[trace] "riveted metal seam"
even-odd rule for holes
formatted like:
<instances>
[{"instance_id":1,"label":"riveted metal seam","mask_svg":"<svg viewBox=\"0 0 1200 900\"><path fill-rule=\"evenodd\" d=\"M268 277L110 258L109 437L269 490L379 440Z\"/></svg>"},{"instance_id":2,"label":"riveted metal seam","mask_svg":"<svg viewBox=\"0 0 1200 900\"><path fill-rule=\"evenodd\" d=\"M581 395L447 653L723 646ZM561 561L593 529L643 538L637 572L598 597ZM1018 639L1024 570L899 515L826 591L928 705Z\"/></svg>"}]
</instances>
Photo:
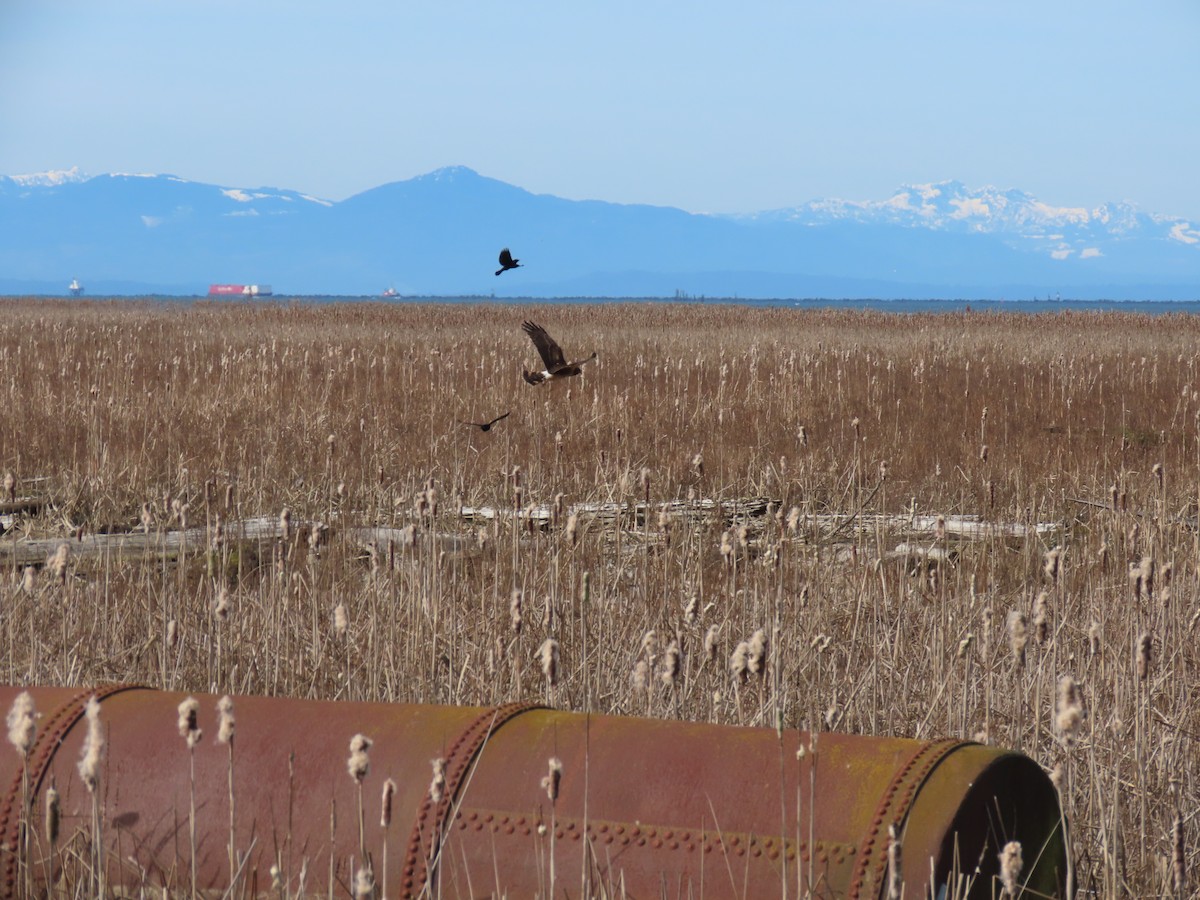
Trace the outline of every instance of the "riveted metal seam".
<instances>
[{"instance_id":1,"label":"riveted metal seam","mask_svg":"<svg viewBox=\"0 0 1200 900\"><path fill-rule=\"evenodd\" d=\"M962 747L972 745L970 741L949 739L938 742L924 744L895 774L884 792L862 843L847 896L852 900L862 900L864 889L874 885L880 894L887 865L887 844L883 838L889 825L901 825L907 816L911 801L916 791L932 771L946 756Z\"/></svg>"},{"instance_id":2,"label":"riveted metal seam","mask_svg":"<svg viewBox=\"0 0 1200 900\"><path fill-rule=\"evenodd\" d=\"M445 760L445 784L440 801L435 806L430 793L426 791L415 821L401 875L403 896L411 897L421 895L434 874L427 870L439 847L449 815L457 803L460 789L473 764L489 737L510 720L527 711L546 708L543 704L528 702L508 704L486 710L465 728L451 746Z\"/></svg>"},{"instance_id":3,"label":"riveted metal seam","mask_svg":"<svg viewBox=\"0 0 1200 900\"><path fill-rule=\"evenodd\" d=\"M39 792L55 753L70 730L83 715L88 700L94 696L100 701L119 692L146 688L142 685L119 683L79 692L52 712L35 734L35 739L27 757L30 798L35 798ZM24 812L16 809L21 805L22 771L18 770L0 808L0 839L4 854L3 870L0 874L0 893L5 897L15 896L17 889L17 868L19 856L20 825Z\"/></svg>"}]
</instances>

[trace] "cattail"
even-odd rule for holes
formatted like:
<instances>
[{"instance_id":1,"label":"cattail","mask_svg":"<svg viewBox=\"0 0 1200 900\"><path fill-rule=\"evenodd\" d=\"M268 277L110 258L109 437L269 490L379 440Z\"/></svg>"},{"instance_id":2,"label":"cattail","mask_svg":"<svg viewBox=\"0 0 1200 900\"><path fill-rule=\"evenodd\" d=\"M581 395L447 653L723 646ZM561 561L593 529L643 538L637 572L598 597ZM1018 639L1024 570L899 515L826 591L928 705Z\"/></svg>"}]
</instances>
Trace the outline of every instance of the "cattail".
<instances>
[{"instance_id":1,"label":"cattail","mask_svg":"<svg viewBox=\"0 0 1200 900\"><path fill-rule=\"evenodd\" d=\"M1025 652L1028 641L1027 620L1025 614L1017 610L1011 610L1008 616L1007 621L1012 659L1018 668L1023 668L1025 661Z\"/></svg>"},{"instance_id":2,"label":"cattail","mask_svg":"<svg viewBox=\"0 0 1200 900\"><path fill-rule=\"evenodd\" d=\"M355 735L350 742L350 754L347 764L348 773L360 785L368 773L369 769L369 761L368 752L372 745L372 741L361 733Z\"/></svg>"},{"instance_id":3,"label":"cattail","mask_svg":"<svg viewBox=\"0 0 1200 900\"><path fill-rule=\"evenodd\" d=\"M346 635L348 628L348 619L346 609L343 603L339 603L334 610L334 630L337 637L342 638Z\"/></svg>"},{"instance_id":4,"label":"cattail","mask_svg":"<svg viewBox=\"0 0 1200 900\"><path fill-rule=\"evenodd\" d=\"M383 786L381 800L381 826L385 829L389 827L392 819L393 798L397 789L397 785L393 779L389 778L385 782Z\"/></svg>"},{"instance_id":5,"label":"cattail","mask_svg":"<svg viewBox=\"0 0 1200 900\"><path fill-rule=\"evenodd\" d=\"M562 770L562 764L558 757L551 757L548 761L548 773L542 780L541 785L546 791L548 797L552 804L556 802L559 792Z\"/></svg>"},{"instance_id":6,"label":"cattail","mask_svg":"<svg viewBox=\"0 0 1200 900\"><path fill-rule=\"evenodd\" d=\"M719 633L719 626L714 624L708 628L704 641L704 649L706 656L710 662L715 661L719 647L718 643Z\"/></svg>"},{"instance_id":7,"label":"cattail","mask_svg":"<svg viewBox=\"0 0 1200 900\"><path fill-rule=\"evenodd\" d=\"M982 462L987 462L988 457L989 453L989 446L986 444L982 444L979 451L979 457Z\"/></svg>"},{"instance_id":8,"label":"cattail","mask_svg":"<svg viewBox=\"0 0 1200 900\"><path fill-rule=\"evenodd\" d=\"M57 790L52 783L46 794L45 803L45 822L47 842L52 846L57 842L59 836L61 820L60 798Z\"/></svg>"},{"instance_id":9,"label":"cattail","mask_svg":"<svg viewBox=\"0 0 1200 900\"><path fill-rule=\"evenodd\" d=\"M5 495L10 502L15 501L16 478L13 472L6 471L3 481L3 486Z\"/></svg>"},{"instance_id":10,"label":"cattail","mask_svg":"<svg viewBox=\"0 0 1200 900\"><path fill-rule=\"evenodd\" d=\"M1046 578L1053 583L1056 583L1059 576L1061 557L1062 553L1061 548L1056 547L1047 551L1044 555L1044 559L1043 572Z\"/></svg>"},{"instance_id":11,"label":"cattail","mask_svg":"<svg viewBox=\"0 0 1200 900\"><path fill-rule=\"evenodd\" d=\"M148 534L151 529L154 525L154 516L152 507L150 503L143 503L141 507L140 516L140 520L143 532Z\"/></svg>"},{"instance_id":12,"label":"cattail","mask_svg":"<svg viewBox=\"0 0 1200 900\"><path fill-rule=\"evenodd\" d=\"M730 658L729 668L736 681L744 683L747 677L749 666L748 660L750 652L749 642L742 641L737 644L733 653Z\"/></svg>"},{"instance_id":13,"label":"cattail","mask_svg":"<svg viewBox=\"0 0 1200 900\"><path fill-rule=\"evenodd\" d=\"M291 536L291 513L289 509L285 507L280 514L279 525L282 539L284 543L290 542Z\"/></svg>"},{"instance_id":14,"label":"cattail","mask_svg":"<svg viewBox=\"0 0 1200 900\"><path fill-rule=\"evenodd\" d=\"M1171 836L1172 881L1175 894L1180 897L1186 896L1187 892L1186 886L1187 882L1186 873L1184 828L1182 817L1177 813L1173 821Z\"/></svg>"},{"instance_id":15,"label":"cattail","mask_svg":"<svg viewBox=\"0 0 1200 900\"><path fill-rule=\"evenodd\" d=\"M797 437L801 447L808 447L809 439L807 429L804 425L800 425L798 430Z\"/></svg>"},{"instance_id":16,"label":"cattail","mask_svg":"<svg viewBox=\"0 0 1200 900\"><path fill-rule=\"evenodd\" d=\"M521 633L523 617L522 614L522 607L523 595L520 589L514 588L511 594L510 603L510 611L511 629L516 636Z\"/></svg>"},{"instance_id":17,"label":"cattail","mask_svg":"<svg viewBox=\"0 0 1200 900\"><path fill-rule=\"evenodd\" d=\"M167 625L166 644L171 649L175 649L178 645L179 639L178 624L176 619L170 619Z\"/></svg>"},{"instance_id":18,"label":"cattail","mask_svg":"<svg viewBox=\"0 0 1200 900\"><path fill-rule=\"evenodd\" d=\"M61 584L65 584L70 555L70 548L68 544L63 543L58 546L54 555L50 561L49 567L56 580Z\"/></svg>"},{"instance_id":19,"label":"cattail","mask_svg":"<svg viewBox=\"0 0 1200 900\"><path fill-rule=\"evenodd\" d=\"M445 758L439 757L430 761L433 773L429 789L429 794L431 799L434 804L440 804L443 797L446 782L445 773Z\"/></svg>"},{"instance_id":20,"label":"cattail","mask_svg":"<svg viewBox=\"0 0 1200 900\"><path fill-rule=\"evenodd\" d=\"M1164 469L1162 463L1155 463L1152 467L1152 472L1157 482L1159 490L1161 491L1164 485Z\"/></svg>"},{"instance_id":21,"label":"cattail","mask_svg":"<svg viewBox=\"0 0 1200 900\"><path fill-rule=\"evenodd\" d=\"M230 607L229 598L229 592L227 588L223 586L219 591L213 609L214 615L218 622L225 622L228 620Z\"/></svg>"},{"instance_id":22,"label":"cattail","mask_svg":"<svg viewBox=\"0 0 1200 900\"><path fill-rule=\"evenodd\" d=\"M961 660L966 659L968 655L974 639L974 633L968 632L966 636L960 641L956 654L956 659Z\"/></svg>"},{"instance_id":23,"label":"cattail","mask_svg":"<svg viewBox=\"0 0 1200 900\"><path fill-rule=\"evenodd\" d=\"M801 516L801 512L798 506L792 506L789 511L786 521L788 530L793 533L797 531Z\"/></svg>"},{"instance_id":24,"label":"cattail","mask_svg":"<svg viewBox=\"0 0 1200 900\"><path fill-rule=\"evenodd\" d=\"M1152 635L1148 632L1143 632L1138 639L1137 652L1137 675L1139 680L1145 681L1149 674L1151 662L1152 642Z\"/></svg>"},{"instance_id":25,"label":"cattail","mask_svg":"<svg viewBox=\"0 0 1200 900\"><path fill-rule=\"evenodd\" d=\"M720 553L724 561L728 564L732 562L733 546L730 537L730 532L727 530L722 532L720 544Z\"/></svg>"},{"instance_id":26,"label":"cattail","mask_svg":"<svg viewBox=\"0 0 1200 900\"><path fill-rule=\"evenodd\" d=\"M178 705L178 728L180 736L185 738L189 750L194 748L202 736L202 732L198 725L198 718L199 702L194 698L189 696Z\"/></svg>"},{"instance_id":27,"label":"cattail","mask_svg":"<svg viewBox=\"0 0 1200 900\"><path fill-rule=\"evenodd\" d=\"M694 473L698 476L703 476L704 472L704 462L702 454L698 452L692 457L691 464Z\"/></svg>"},{"instance_id":28,"label":"cattail","mask_svg":"<svg viewBox=\"0 0 1200 900\"><path fill-rule=\"evenodd\" d=\"M223 744L230 744L234 741L235 729L234 705L230 696L226 695L220 698L217 704L218 716L218 741Z\"/></svg>"},{"instance_id":29,"label":"cattail","mask_svg":"<svg viewBox=\"0 0 1200 900\"><path fill-rule=\"evenodd\" d=\"M1088 636L1089 657L1093 658L1099 654L1101 649L1101 626L1099 622L1094 620L1089 627Z\"/></svg>"},{"instance_id":30,"label":"cattail","mask_svg":"<svg viewBox=\"0 0 1200 900\"><path fill-rule=\"evenodd\" d=\"M902 843L894 823L889 825L888 830L889 839L887 856L888 862L888 900L901 900L903 892L902 859Z\"/></svg>"},{"instance_id":31,"label":"cattail","mask_svg":"<svg viewBox=\"0 0 1200 900\"><path fill-rule=\"evenodd\" d=\"M1015 900L1018 889L1017 885L1019 876L1023 867L1022 850L1020 842L1016 841L1007 842L999 855L1000 867L1000 877L1003 888L1003 896L1011 900Z\"/></svg>"},{"instance_id":32,"label":"cattail","mask_svg":"<svg viewBox=\"0 0 1200 900\"><path fill-rule=\"evenodd\" d=\"M371 869L368 865L363 865L358 868L354 880L354 894L355 900L368 900L374 896L374 891L375 887L373 873Z\"/></svg>"},{"instance_id":33,"label":"cattail","mask_svg":"<svg viewBox=\"0 0 1200 900\"><path fill-rule=\"evenodd\" d=\"M568 540L573 547L577 542L578 520L578 516L576 512L572 510L567 519L566 532Z\"/></svg>"},{"instance_id":34,"label":"cattail","mask_svg":"<svg viewBox=\"0 0 1200 900\"><path fill-rule=\"evenodd\" d=\"M765 674L768 648L768 642L764 629L758 629L753 634L748 644L747 665L749 672L761 678Z\"/></svg>"},{"instance_id":35,"label":"cattail","mask_svg":"<svg viewBox=\"0 0 1200 900\"><path fill-rule=\"evenodd\" d=\"M684 608L684 616L685 622L689 625L694 624L697 618L698 603L699 597L694 593L688 600Z\"/></svg>"},{"instance_id":36,"label":"cattail","mask_svg":"<svg viewBox=\"0 0 1200 900\"><path fill-rule=\"evenodd\" d=\"M26 566L23 572L21 589L26 595L31 595L35 592L36 584L36 569L32 566Z\"/></svg>"},{"instance_id":37,"label":"cattail","mask_svg":"<svg viewBox=\"0 0 1200 900\"><path fill-rule=\"evenodd\" d=\"M542 644L539 649L542 671L550 687L558 683L560 654L558 642L552 638L547 638Z\"/></svg>"},{"instance_id":38,"label":"cattail","mask_svg":"<svg viewBox=\"0 0 1200 900\"><path fill-rule=\"evenodd\" d=\"M677 641L672 641L668 646L664 654L661 671L661 680L669 689L674 687L680 671L680 650Z\"/></svg>"},{"instance_id":39,"label":"cattail","mask_svg":"<svg viewBox=\"0 0 1200 900\"><path fill-rule=\"evenodd\" d=\"M86 704L85 709L87 728L78 769L87 790L94 794L99 780L101 758L104 745L104 739L100 722L100 703L94 694Z\"/></svg>"},{"instance_id":40,"label":"cattail","mask_svg":"<svg viewBox=\"0 0 1200 900\"><path fill-rule=\"evenodd\" d=\"M1036 641L1040 644L1046 641L1048 630L1048 595L1047 591L1041 591L1035 600L1033 612L1034 635Z\"/></svg>"},{"instance_id":41,"label":"cattail","mask_svg":"<svg viewBox=\"0 0 1200 900\"><path fill-rule=\"evenodd\" d=\"M8 737L9 741L23 758L27 757L29 751L33 743L36 731L36 721L37 715L33 698L28 691L23 691L15 699L7 715Z\"/></svg>"},{"instance_id":42,"label":"cattail","mask_svg":"<svg viewBox=\"0 0 1200 900\"><path fill-rule=\"evenodd\" d=\"M647 691L649 687L649 664L645 658L639 658L637 661L631 674L631 683L635 693L639 695Z\"/></svg>"},{"instance_id":43,"label":"cattail","mask_svg":"<svg viewBox=\"0 0 1200 900\"><path fill-rule=\"evenodd\" d=\"M1079 688L1073 677L1069 675L1063 675L1058 682L1056 725L1064 745L1069 746L1073 743L1081 727L1083 718L1083 711Z\"/></svg>"}]
</instances>

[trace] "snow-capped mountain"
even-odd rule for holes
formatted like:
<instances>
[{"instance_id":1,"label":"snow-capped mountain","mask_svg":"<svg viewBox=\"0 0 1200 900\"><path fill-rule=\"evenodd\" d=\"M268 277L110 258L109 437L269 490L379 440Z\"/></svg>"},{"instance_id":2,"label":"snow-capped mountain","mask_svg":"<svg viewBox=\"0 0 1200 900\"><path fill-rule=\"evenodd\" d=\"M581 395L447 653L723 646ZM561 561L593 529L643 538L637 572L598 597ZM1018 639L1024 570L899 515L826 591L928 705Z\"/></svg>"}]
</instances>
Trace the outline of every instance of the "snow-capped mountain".
<instances>
[{"instance_id":1,"label":"snow-capped mountain","mask_svg":"<svg viewBox=\"0 0 1200 900\"><path fill-rule=\"evenodd\" d=\"M881 201L816 200L799 207L744 216L702 215L664 207L579 201L532 193L459 166L375 188L338 202L282 188L204 184L171 175L110 174L88 178L75 170L0 178L0 292L64 293L74 277L90 291L204 293L213 282L271 283L279 294L373 294L392 286L403 294L529 296L671 296L675 294L748 297L1007 298L1061 293L1063 297L1130 299L1200 299L1200 228L1192 221L1148 214L1125 202L1089 208L1050 206L1019 190L968 189L957 181L907 186ZM492 274L498 249L507 245L523 260L521 272L498 280Z\"/></svg>"},{"instance_id":2,"label":"snow-capped mountain","mask_svg":"<svg viewBox=\"0 0 1200 900\"><path fill-rule=\"evenodd\" d=\"M1095 208L1050 206L1023 190L1003 190L989 186L973 189L953 180L935 183L904 185L885 200L855 201L840 199L819 199L794 208L768 211L744 217L752 221L783 221L812 226L850 222L1002 236L1013 246L1045 253L1055 259L1065 259L1075 253L1082 259L1101 257L1104 245L1132 238L1150 238L1200 245L1200 224L1186 219L1145 213L1131 202L1107 203Z\"/></svg>"},{"instance_id":3,"label":"snow-capped mountain","mask_svg":"<svg viewBox=\"0 0 1200 900\"><path fill-rule=\"evenodd\" d=\"M77 165L67 170L55 170L38 173L20 175L0 176L0 179L6 179L18 186L31 187L36 186L41 187L86 181L90 176L80 172Z\"/></svg>"}]
</instances>

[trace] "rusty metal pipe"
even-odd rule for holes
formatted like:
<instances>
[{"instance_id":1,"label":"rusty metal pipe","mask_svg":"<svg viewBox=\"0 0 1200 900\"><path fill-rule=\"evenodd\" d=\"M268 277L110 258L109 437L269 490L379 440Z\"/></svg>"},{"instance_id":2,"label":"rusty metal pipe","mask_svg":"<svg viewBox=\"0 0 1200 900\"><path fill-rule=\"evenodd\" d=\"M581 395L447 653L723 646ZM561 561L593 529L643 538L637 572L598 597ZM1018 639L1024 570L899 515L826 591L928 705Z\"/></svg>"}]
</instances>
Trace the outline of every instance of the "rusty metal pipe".
<instances>
[{"instance_id":1,"label":"rusty metal pipe","mask_svg":"<svg viewBox=\"0 0 1200 900\"><path fill-rule=\"evenodd\" d=\"M250 895L271 891L272 875L289 890L350 892L359 864L359 788L347 771L350 738L360 732L374 741L362 794L365 844L378 890L387 867L387 896L410 896L551 895L593 894L714 898L760 896L883 897L887 894L889 824L902 836L901 868L906 896L993 896L999 851L1008 840L1021 841L1025 865L1020 881L1046 896L1064 893L1065 843L1056 791L1040 768L1024 755L961 741L927 742L826 733L814 739L803 732L567 713L525 704L480 708L326 702L237 696L233 765L238 872L230 872L229 752L217 744L216 695L196 695L204 736L195 748L196 878L201 891ZM84 738L83 707L96 694L107 741L99 790L108 884L185 891L191 882L189 752L177 729L177 706L187 695L126 686L95 689L30 688L40 718L36 740L28 756L28 803L22 816L22 757L10 747L0 750L0 877L5 895L19 893L27 872L37 884L69 878L69 842L89 840L93 802L77 771ZM44 835L44 796L53 782L60 797L63 835L52 850ZM396 782L391 825L381 825L381 791L388 777ZM445 783L437 800L430 793L433 759L444 759ZM552 756L562 763L555 799L544 783ZM9 709L22 688L0 686L0 708ZM22 851L21 820L28 820L29 851Z\"/></svg>"}]
</instances>

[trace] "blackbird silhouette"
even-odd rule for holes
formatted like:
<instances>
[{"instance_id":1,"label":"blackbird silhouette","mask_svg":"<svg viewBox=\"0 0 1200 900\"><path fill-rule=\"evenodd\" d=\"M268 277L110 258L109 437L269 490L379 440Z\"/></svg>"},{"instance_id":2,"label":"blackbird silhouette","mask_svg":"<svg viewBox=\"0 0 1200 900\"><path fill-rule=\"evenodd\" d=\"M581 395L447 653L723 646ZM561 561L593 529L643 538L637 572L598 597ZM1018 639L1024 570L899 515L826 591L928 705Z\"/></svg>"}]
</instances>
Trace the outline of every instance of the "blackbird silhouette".
<instances>
[{"instance_id":1,"label":"blackbird silhouette","mask_svg":"<svg viewBox=\"0 0 1200 900\"><path fill-rule=\"evenodd\" d=\"M510 412L509 411L487 422L483 423L470 422L462 421L461 424L467 425L479 428L481 431L486 432L490 431L495 424L509 416Z\"/></svg>"},{"instance_id":2,"label":"blackbird silhouette","mask_svg":"<svg viewBox=\"0 0 1200 900\"><path fill-rule=\"evenodd\" d=\"M518 267L522 267L519 260L513 258L509 248L503 248L499 255L499 261L501 268L496 271L494 275L498 276L510 269L514 269Z\"/></svg>"},{"instance_id":3,"label":"blackbird silhouette","mask_svg":"<svg viewBox=\"0 0 1200 900\"><path fill-rule=\"evenodd\" d=\"M560 346L542 327L529 321L525 321L522 326L538 351L545 366L544 370L540 372L523 371L524 380L533 386L546 381L580 375L583 364L597 358L595 351L588 357L568 363Z\"/></svg>"}]
</instances>

